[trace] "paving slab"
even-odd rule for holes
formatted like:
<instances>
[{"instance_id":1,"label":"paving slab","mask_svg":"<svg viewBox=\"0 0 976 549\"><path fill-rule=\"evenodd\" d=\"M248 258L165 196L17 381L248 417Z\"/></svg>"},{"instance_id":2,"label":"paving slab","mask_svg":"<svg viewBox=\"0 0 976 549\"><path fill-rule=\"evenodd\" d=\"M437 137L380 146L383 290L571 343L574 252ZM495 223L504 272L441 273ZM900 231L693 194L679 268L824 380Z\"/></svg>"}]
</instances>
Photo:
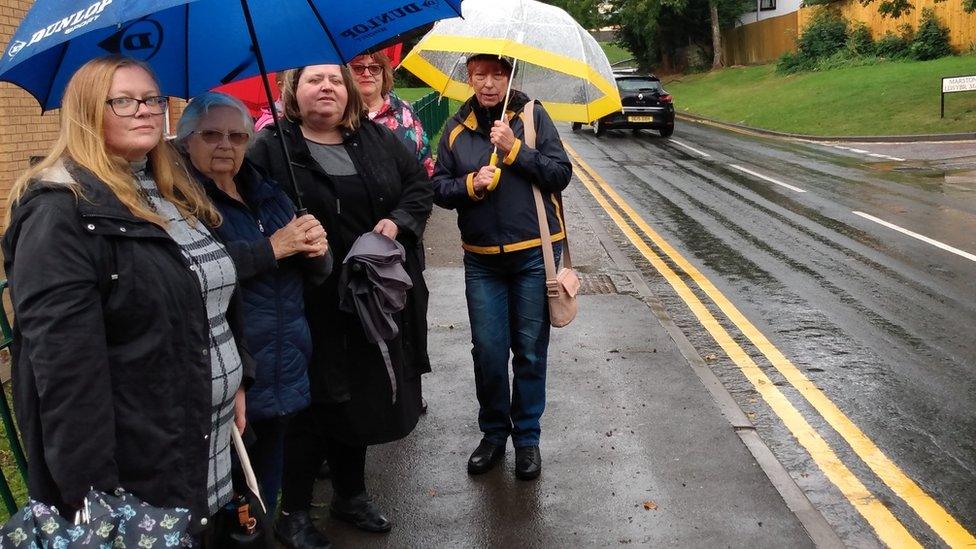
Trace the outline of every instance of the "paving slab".
<instances>
[{"instance_id":1,"label":"paving slab","mask_svg":"<svg viewBox=\"0 0 976 549\"><path fill-rule=\"evenodd\" d=\"M580 315L569 327L553 331L549 365L547 408L542 423L543 475L528 483L514 478L514 453L510 447L504 463L484 476L472 477L465 472L466 459L480 438L459 247L453 212L435 211L427 234L430 346L434 372L424 378L424 391L430 410L412 434L401 441L369 449L366 480L371 494L396 524L391 534L367 534L328 517L327 508L317 507L312 514L338 547L562 547L619 545L701 547L810 547L813 543L668 334L644 302L633 295L615 293L613 281L624 280L582 216L571 216L571 234L580 270L600 283L590 285L591 291L607 292L580 296ZM316 500L326 504L332 496L329 482L318 482Z\"/></svg>"}]
</instances>

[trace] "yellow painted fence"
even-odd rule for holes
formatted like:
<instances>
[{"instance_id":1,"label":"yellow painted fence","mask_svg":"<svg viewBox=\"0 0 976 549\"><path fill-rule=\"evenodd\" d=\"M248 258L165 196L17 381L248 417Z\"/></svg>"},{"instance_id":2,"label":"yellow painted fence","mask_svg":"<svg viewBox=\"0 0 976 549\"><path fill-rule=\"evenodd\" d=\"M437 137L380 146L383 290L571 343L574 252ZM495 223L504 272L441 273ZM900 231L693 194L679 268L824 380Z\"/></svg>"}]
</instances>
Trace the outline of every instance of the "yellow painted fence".
<instances>
[{"instance_id":1,"label":"yellow painted fence","mask_svg":"<svg viewBox=\"0 0 976 549\"><path fill-rule=\"evenodd\" d=\"M737 65L766 63L774 60L787 51L795 51L797 38L820 5L808 8L801 8L795 12L723 31L726 65ZM884 18L878 11L879 0L875 0L867 6L862 6L858 0L844 0L828 5L850 21L860 21L867 25L876 40L889 31L897 33L897 28L904 23L910 24L913 29L917 29L923 8L932 8L941 22L950 29L950 44L957 51L965 51L976 43L976 13L966 13L963 8L963 0L947 0L940 2L932 0L914 0L915 9L899 18Z\"/></svg>"}]
</instances>

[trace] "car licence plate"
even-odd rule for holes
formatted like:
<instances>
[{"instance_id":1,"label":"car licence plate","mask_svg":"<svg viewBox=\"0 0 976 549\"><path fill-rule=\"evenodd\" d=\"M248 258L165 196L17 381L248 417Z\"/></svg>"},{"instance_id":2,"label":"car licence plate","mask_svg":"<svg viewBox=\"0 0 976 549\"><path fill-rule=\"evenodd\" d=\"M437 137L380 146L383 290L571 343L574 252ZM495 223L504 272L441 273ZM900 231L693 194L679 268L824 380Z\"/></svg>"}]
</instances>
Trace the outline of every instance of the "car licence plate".
<instances>
[{"instance_id":1,"label":"car licence plate","mask_svg":"<svg viewBox=\"0 0 976 549\"><path fill-rule=\"evenodd\" d=\"M646 123L653 122L653 116L628 116L628 122L637 123Z\"/></svg>"}]
</instances>

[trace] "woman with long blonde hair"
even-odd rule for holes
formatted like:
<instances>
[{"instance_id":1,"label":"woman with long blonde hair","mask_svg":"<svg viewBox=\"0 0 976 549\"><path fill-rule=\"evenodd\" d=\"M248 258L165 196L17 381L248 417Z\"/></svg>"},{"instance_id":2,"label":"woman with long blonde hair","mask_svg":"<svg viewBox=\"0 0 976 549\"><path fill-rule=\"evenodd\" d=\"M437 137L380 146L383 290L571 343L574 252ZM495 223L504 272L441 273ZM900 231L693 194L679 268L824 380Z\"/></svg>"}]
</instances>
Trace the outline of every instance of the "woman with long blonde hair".
<instances>
[{"instance_id":1,"label":"woman with long blonde hair","mask_svg":"<svg viewBox=\"0 0 976 549\"><path fill-rule=\"evenodd\" d=\"M61 134L48 156L14 183L2 246L15 317L12 349L14 400L18 423L27 448L30 497L68 512L81 506L90 487L107 492L121 487L154 506L190 508L195 534L204 531L216 510L231 499L229 439L232 418L243 428L244 408L242 381L251 375L250 359L234 338L240 331L235 268L225 249L209 229L221 223L219 215L200 187L192 181L162 134L167 102L148 66L123 57L104 57L88 62L77 71L66 88L61 109Z\"/></svg>"}]
</instances>

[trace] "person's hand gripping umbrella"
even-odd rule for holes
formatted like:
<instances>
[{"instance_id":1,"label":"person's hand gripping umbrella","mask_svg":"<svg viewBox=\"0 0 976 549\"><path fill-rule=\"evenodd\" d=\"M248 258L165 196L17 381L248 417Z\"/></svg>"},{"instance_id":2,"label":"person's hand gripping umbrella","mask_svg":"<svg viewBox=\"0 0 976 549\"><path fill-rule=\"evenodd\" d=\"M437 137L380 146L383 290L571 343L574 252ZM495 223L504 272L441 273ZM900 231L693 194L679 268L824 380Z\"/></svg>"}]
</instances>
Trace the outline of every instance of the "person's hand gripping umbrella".
<instances>
[{"instance_id":1,"label":"person's hand gripping umbrella","mask_svg":"<svg viewBox=\"0 0 976 549\"><path fill-rule=\"evenodd\" d=\"M498 146L495 144L488 163L495 168L491 182L486 189L488 192L495 190L500 181L501 173L501 168L499 165ZM504 122L513 82L517 63L517 59L512 61L512 71L509 79L499 121Z\"/></svg>"}]
</instances>

